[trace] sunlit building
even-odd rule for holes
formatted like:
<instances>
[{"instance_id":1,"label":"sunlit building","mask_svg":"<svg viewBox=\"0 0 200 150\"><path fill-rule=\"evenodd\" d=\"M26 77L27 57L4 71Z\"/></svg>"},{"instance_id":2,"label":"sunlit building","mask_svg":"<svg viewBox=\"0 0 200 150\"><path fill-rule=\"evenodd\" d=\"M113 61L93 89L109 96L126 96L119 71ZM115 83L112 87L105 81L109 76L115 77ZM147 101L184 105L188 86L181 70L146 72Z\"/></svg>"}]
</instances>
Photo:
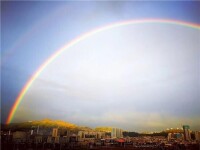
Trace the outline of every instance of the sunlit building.
<instances>
[{"instance_id":1,"label":"sunlit building","mask_svg":"<svg viewBox=\"0 0 200 150\"><path fill-rule=\"evenodd\" d=\"M123 130L122 129L116 128L112 128L111 134L111 138L122 138L123 136L123 132L122 134Z\"/></svg>"},{"instance_id":2,"label":"sunlit building","mask_svg":"<svg viewBox=\"0 0 200 150\"><path fill-rule=\"evenodd\" d=\"M172 133L168 133L168 138L167 136L168 141L170 141L172 137Z\"/></svg>"},{"instance_id":3,"label":"sunlit building","mask_svg":"<svg viewBox=\"0 0 200 150\"><path fill-rule=\"evenodd\" d=\"M53 128L52 135L52 137L57 137L58 135L58 128Z\"/></svg>"}]
</instances>

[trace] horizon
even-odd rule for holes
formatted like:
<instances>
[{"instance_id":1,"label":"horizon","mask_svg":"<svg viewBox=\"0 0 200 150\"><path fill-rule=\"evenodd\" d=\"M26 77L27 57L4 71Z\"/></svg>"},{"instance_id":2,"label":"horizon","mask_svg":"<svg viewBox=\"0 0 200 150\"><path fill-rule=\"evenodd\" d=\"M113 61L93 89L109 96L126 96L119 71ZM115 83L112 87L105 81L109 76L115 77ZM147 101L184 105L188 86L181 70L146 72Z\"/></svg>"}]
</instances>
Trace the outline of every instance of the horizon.
<instances>
[{"instance_id":1,"label":"horizon","mask_svg":"<svg viewBox=\"0 0 200 150\"><path fill-rule=\"evenodd\" d=\"M77 127L84 127L89 128L93 130L95 130L97 128L118 128L120 127L112 126L98 126L92 127L79 124L80 125L74 124L74 123L63 120L55 120L48 118L43 118L45 119L37 120L32 120L20 122L14 122L7 124L0 123L7 126L8 126L12 124L28 123L37 122L45 121L46 120L50 121L55 122L61 121L62 122L71 124L76 126ZM183 130L183 126L187 125L186 124L182 124L184 125L177 127L179 126L175 127L169 127L165 129L159 130L155 131L157 130L152 131L146 130L141 131L133 130L129 130L121 128L119 129L122 129L124 133L125 132L132 132L141 133L139 134L143 133L150 134L155 133L159 133L168 131L173 130ZM190 130L192 131L196 131L198 130L193 130L191 127ZM190 125L188 126L190 127Z\"/></svg>"}]
</instances>

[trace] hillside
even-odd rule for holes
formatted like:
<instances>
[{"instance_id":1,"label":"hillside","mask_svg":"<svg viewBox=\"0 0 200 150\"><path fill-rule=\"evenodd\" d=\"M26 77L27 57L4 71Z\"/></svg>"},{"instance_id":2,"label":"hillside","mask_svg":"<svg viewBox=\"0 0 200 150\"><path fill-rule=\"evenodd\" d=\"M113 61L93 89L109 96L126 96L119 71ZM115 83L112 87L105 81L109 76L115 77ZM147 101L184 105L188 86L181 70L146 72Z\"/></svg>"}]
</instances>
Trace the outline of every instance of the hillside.
<instances>
[{"instance_id":1,"label":"hillside","mask_svg":"<svg viewBox=\"0 0 200 150\"><path fill-rule=\"evenodd\" d=\"M79 126L76 125L68 122L66 122L59 120L44 119L42 120L33 121L18 123L13 123L6 125L2 125L2 128L5 129L11 129L16 130L14 129L24 130L32 128L35 128L39 126L41 128L51 128L55 127L64 128L71 130L74 130L79 129Z\"/></svg>"},{"instance_id":2,"label":"hillside","mask_svg":"<svg viewBox=\"0 0 200 150\"><path fill-rule=\"evenodd\" d=\"M32 121L27 123L29 123L33 126L38 126L38 125L42 127L54 127L67 128L72 128L70 129L78 127L74 124L67 122L62 121L60 120L56 120L44 119L39 121Z\"/></svg>"},{"instance_id":3,"label":"hillside","mask_svg":"<svg viewBox=\"0 0 200 150\"><path fill-rule=\"evenodd\" d=\"M107 132L111 132L112 131L112 127L97 127L96 126L95 131Z\"/></svg>"}]
</instances>

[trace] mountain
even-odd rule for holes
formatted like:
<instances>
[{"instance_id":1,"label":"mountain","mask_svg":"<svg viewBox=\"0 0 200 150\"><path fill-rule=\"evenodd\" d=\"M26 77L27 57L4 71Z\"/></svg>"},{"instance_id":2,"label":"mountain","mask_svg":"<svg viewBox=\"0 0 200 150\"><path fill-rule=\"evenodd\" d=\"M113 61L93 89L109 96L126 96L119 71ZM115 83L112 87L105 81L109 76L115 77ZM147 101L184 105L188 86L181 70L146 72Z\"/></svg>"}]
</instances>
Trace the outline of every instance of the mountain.
<instances>
[{"instance_id":1,"label":"mountain","mask_svg":"<svg viewBox=\"0 0 200 150\"><path fill-rule=\"evenodd\" d=\"M29 121L28 123L33 126L48 127L57 127L64 128L68 128L72 129L77 127L77 125L67 122L61 121L62 120L57 120L43 119L44 120L36 121Z\"/></svg>"},{"instance_id":2,"label":"mountain","mask_svg":"<svg viewBox=\"0 0 200 150\"><path fill-rule=\"evenodd\" d=\"M63 128L71 130L92 130L91 128L87 127L81 127L71 123L62 121L60 120L42 119L44 120L31 121L19 123L13 123L6 125L2 125L2 129L6 129L19 130L26 130L26 129L28 130L32 128L37 128L39 126L41 128L52 128L56 127Z\"/></svg>"}]
</instances>

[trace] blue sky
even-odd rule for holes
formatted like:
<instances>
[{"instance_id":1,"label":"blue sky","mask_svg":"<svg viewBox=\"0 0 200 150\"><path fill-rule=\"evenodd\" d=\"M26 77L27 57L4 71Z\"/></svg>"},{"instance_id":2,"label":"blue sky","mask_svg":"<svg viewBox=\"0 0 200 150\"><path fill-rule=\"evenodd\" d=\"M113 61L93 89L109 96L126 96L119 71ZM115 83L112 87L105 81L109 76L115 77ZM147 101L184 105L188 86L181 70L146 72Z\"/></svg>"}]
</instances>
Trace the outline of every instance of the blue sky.
<instances>
[{"instance_id":1,"label":"blue sky","mask_svg":"<svg viewBox=\"0 0 200 150\"><path fill-rule=\"evenodd\" d=\"M69 2L53 2L55 1L47 2L7 2L5 1L1 3L1 105L2 117L1 115L2 122L5 122L8 114L18 94L32 74L38 69L41 64L57 50L64 45L78 36L91 30L112 23L128 20L132 20L154 18L178 20L199 24L200 22L199 14L200 8L200 3L195 1L191 2L182 1L178 2L159 1L153 2L148 1L144 2L122 2L118 1L114 2ZM196 103L200 103L197 100L199 95L196 95L197 97L190 105L195 108L192 116L200 116ZM69 121L73 121L76 123L90 126L90 123L84 122L77 118L77 120L69 119ZM23 116L19 116L15 121L24 121ZM155 116L158 114L154 113L151 115L156 118L161 116ZM184 110L179 108L181 113L187 113L183 111ZM53 85L61 82L54 81ZM33 115L33 119L37 119L36 115ZM48 116L56 119L56 115L54 116ZM62 119L62 117L57 115L58 119ZM63 119L68 121L68 117ZM117 126L117 122L112 124ZM91 124L91 126L95 126L97 124ZM112 117L111 112L108 116ZM125 126L125 128L131 129L130 128ZM194 87L200 87L198 85ZM42 93L38 93L39 96ZM123 129L123 125L120 125ZM77 112L79 111L77 107Z\"/></svg>"}]
</instances>

